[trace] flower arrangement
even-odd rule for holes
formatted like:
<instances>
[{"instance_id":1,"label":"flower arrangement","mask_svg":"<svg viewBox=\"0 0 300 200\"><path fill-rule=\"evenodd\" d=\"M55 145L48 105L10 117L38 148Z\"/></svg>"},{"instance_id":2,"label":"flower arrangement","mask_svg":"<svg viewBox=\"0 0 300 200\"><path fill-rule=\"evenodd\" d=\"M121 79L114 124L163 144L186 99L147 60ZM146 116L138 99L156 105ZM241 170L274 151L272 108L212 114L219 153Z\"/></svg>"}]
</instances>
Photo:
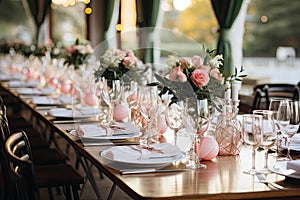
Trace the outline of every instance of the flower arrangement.
<instances>
[{"instance_id":1,"label":"flower arrangement","mask_svg":"<svg viewBox=\"0 0 300 200\"><path fill-rule=\"evenodd\" d=\"M144 68L143 68L141 61L137 58L132 50L126 50L126 51L119 49L110 49L105 52L103 56L100 57L100 68L96 70L94 74L97 79L101 78L99 77L104 77L109 80L116 80L133 81L140 82L141 77L144 72L148 69Z\"/></svg>"},{"instance_id":2,"label":"flower arrangement","mask_svg":"<svg viewBox=\"0 0 300 200\"><path fill-rule=\"evenodd\" d=\"M65 48L66 55L64 64L68 64L66 65L71 66L73 65L75 70L79 69L80 65L86 63L92 54L93 53L93 49L91 45L90 45L88 41L80 41L77 38L74 44Z\"/></svg>"},{"instance_id":3,"label":"flower arrangement","mask_svg":"<svg viewBox=\"0 0 300 200\"><path fill-rule=\"evenodd\" d=\"M225 89L224 81L241 80L239 79L245 75L237 75L237 71L235 75L225 76L220 72L222 71L223 59L222 55L214 55L214 51L207 51L203 62L201 56L193 56L192 58L184 57L179 57L170 55L166 62L169 68L167 76L161 77L160 75L156 74L157 79L163 87L162 94L168 92L173 95L170 102L174 102L178 100L182 100L186 98L195 96L199 99L203 99L207 98L210 102L214 96L223 96ZM242 67L240 72L244 71Z\"/></svg>"}]
</instances>

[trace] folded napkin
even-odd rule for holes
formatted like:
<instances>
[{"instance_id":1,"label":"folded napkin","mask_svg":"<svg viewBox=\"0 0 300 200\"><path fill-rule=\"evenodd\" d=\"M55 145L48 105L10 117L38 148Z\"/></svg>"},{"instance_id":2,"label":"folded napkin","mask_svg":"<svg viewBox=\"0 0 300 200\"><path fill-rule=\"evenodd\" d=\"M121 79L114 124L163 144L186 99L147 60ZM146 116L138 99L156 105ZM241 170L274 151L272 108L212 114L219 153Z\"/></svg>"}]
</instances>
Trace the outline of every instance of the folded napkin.
<instances>
[{"instance_id":1,"label":"folded napkin","mask_svg":"<svg viewBox=\"0 0 300 200\"><path fill-rule=\"evenodd\" d=\"M9 81L8 84L9 87L34 87L39 85L40 84L39 81L35 80L26 81L12 80L14 81Z\"/></svg>"},{"instance_id":2,"label":"folded napkin","mask_svg":"<svg viewBox=\"0 0 300 200\"><path fill-rule=\"evenodd\" d=\"M45 94L43 95L51 94L55 93L55 90L51 88L18 88L16 91L20 94L39 94L37 95Z\"/></svg>"},{"instance_id":3,"label":"folded napkin","mask_svg":"<svg viewBox=\"0 0 300 200\"><path fill-rule=\"evenodd\" d=\"M299 150L300 148L300 134L296 134L291 138L290 139L290 149L293 150ZM285 139L283 139L281 143L281 147L283 148L287 148L287 143Z\"/></svg>"},{"instance_id":4,"label":"folded napkin","mask_svg":"<svg viewBox=\"0 0 300 200\"><path fill-rule=\"evenodd\" d=\"M56 98L52 97L42 96L37 96L39 97L35 97L32 99L32 103L35 104L72 104L73 102L73 98L68 96L64 96L54 97Z\"/></svg>"},{"instance_id":5,"label":"folded napkin","mask_svg":"<svg viewBox=\"0 0 300 200\"><path fill-rule=\"evenodd\" d=\"M287 161L286 168L288 170L292 170L295 171L291 174L295 175L298 175L299 177L300 173L300 160L294 160L290 161Z\"/></svg>"},{"instance_id":6,"label":"folded napkin","mask_svg":"<svg viewBox=\"0 0 300 200\"><path fill-rule=\"evenodd\" d=\"M160 144L155 144L148 146L137 145L129 146L116 146L112 147L107 151L105 152L105 156L110 159L113 160L118 160L120 161L145 159L158 158L164 158L176 156L180 155L181 153L180 149L176 146L169 143L162 143Z\"/></svg>"},{"instance_id":7,"label":"folded napkin","mask_svg":"<svg viewBox=\"0 0 300 200\"><path fill-rule=\"evenodd\" d=\"M291 141L291 145L300 145L300 134L296 134L289 140Z\"/></svg>"},{"instance_id":8,"label":"folded napkin","mask_svg":"<svg viewBox=\"0 0 300 200\"><path fill-rule=\"evenodd\" d=\"M92 137L111 136L121 135L128 134L128 135L131 134L136 133L140 131L139 128L132 123L131 122L128 122L124 123L119 123L113 126L101 126L94 124L80 125L77 130L78 135L84 137Z\"/></svg>"},{"instance_id":9,"label":"folded napkin","mask_svg":"<svg viewBox=\"0 0 300 200\"><path fill-rule=\"evenodd\" d=\"M100 114L101 112L100 110L93 107L84 107L82 108L54 108L49 111L49 115L56 117L85 117L94 116Z\"/></svg>"}]
</instances>

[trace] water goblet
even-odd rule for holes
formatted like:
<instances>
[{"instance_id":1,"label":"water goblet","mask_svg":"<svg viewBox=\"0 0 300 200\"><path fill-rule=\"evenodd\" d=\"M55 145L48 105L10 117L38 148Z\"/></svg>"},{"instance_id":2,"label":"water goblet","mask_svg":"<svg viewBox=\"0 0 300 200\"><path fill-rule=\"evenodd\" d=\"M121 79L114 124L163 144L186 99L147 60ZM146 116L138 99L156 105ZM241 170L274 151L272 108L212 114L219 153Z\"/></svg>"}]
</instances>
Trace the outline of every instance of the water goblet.
<instances>
[{"instance_id":1,"label":"water goblet","mask_svg":"<svg viewBox=\"0 0 300 200\"><path fill-rule=\"evenodd\" d=\"M286 101L288 102L289 112L287 112L287 116L289 113L289 121L281 124L282 125L282 129L283 135L286 139L287 145L287 154L285 158L279 159L288 161L293 159L292 158L290 154L290 140L297 132L299 128L300 121L299 110L299 106L298 101L290 100ZM279 107L281 108L279 109L285 109L283 108Z\"/></svg>"},{"instance_id":2,"label":"water goblet","mask_svg":"<svg viewBox=\"0 0 300 200\"><path fill-rule=\"evenodd\" d=\"M139 111L141 115L146 121L146 127L144 131L144 135L141 138L140 142L148 145L153 142L155 142L154 138L156 134L153 132L157 131L155 129L155 125L156 115L158 108L158 100L157 87L155 86L140 86L138 90L138 103Z\"/></svg>"},{"instance_id":3,"label":"water goblet","mask_svg":"<svg viewBox=\"0 0 300 200\"><path fill-rule=\"evenodd\" d=\"M199 100L193 97L191 98L187 98L185 102L183 117L183 123L185 127L189 132L193 138L190 151L189 152L189 158L186 167L193 169L207 168L206 167L206 165L200 163L199 153L200 135L204 133L208 128L210 122L209 109L208 103L207 99Z\"/></svg>"},{"instance_id":4,"label":"water goblet","mask_svg":"<svg viewBox=\"0 0 300 200\"><path fill-rule=\"evenodd\" d=\"M128 121L132 121L132 109L135 104L136 104L137 100L137 90L138 86L137 82L133 81L129 81L131 82L124 82L122 83L123 91L122 89L123 94L122 95L122 99L128 106Z\"/></svg>"},{"instance_id":5,"label":"water goblet","mask_svg":"<svg viewBox=\"0 0 300 200\"><path fill-rule=\"evenodd\" d=\"M111 80L111 87L106 90L108 92L105 92L103 96L106 102L108 102L110 107L110 120L109 124L114 124L114 110L115 106L119 101L122 93L122 89L120 80Z\"/></svg>"},{"instance_id":6,"label":"water goblet","mask_svg":"<svg viewBox=\"0 0 300 200\"><path fill-rule=\"evenodd\" d=\"M179 130L183 127L183 120L184 102L182 101L176 101L178 102L173 102L169 104L166 108L165 113L165 117L167 124L174 132L175 145L177 145L177 134Z\"/></svg>"},{"instance_id":7,"label":"water goblet","mask_svg":"<svg viewBox=\"0 0 300 200\"><path fill-rule=\"evenodd\" d=\"M273 113L273 117L275 128L276 134L277 132L276 152L273 154L272 155L276 157L282 156L281 155L281 153L279 151L279 147L282 140L282 137L279 125L277 121L277 115L280 103L282 100L286 100L282 98L275 98L270 100L269 109Z\"/></svg>"},{"instance_id":8,"label":"water goblet","mask_svg":"<svg viewBox=\"0 0 300 200\"><path fill-rule=\"evenodd\" d=\"M259 147L263 148L264 150L265 156L264 165L263 169L259 170L260 172L265 174L272 173L268 166L268 152L271 147L275 144L277 136L275 129L275 126L273 118L273 112L268 110L255 110L254 109L253 114L262 116L263 124L261 134L259 137Z\"/></svg>"},{"instance_id":9,"label":"water goblet","mask_svg":"<svg viewBox=\"0 0 300 200\"><path fill-rule=\"evenodd\" d=\"M255 164L256 150L259 144L259 136L261 135L262 127L262 116L260 115L249 114L245 114L241 117L243 117L243 121L242 126L243 127L242 134L244 143L252 147L252 161L251 168L248 170L242 171L245 173L254 175L255 174L259 171L257 170L256 169Z\"/></svg>"}]
</instances>

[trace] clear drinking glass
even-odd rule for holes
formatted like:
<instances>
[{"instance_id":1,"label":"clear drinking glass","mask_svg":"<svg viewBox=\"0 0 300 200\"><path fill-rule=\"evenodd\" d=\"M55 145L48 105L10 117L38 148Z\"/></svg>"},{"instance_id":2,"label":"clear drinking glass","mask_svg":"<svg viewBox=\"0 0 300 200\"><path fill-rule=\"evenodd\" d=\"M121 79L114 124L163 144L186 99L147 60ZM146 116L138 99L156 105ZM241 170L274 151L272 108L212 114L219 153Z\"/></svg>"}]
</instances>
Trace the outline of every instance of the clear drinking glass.
<instances>
[{"instance_id":1,"label":"clear drinking glass","mask_svg":"<svg viewBox=\"0 0 300 200\"><path fill-rule=\"evenodd\" d=\"M272 155L277 157L282 155L279 151L279 147L282 140L282 137L279 125L277 121L277 115L279 107L281 101L286 100L282 98L275 98L270 100L269 109L269 110L273 112L273 118L275 126L275 130L277 134L276 151L276 153L272 154Z\"/></svg>"},{"instance_id":2,"label":"clear drinking glass","mask_svg":"<svg viewBox=\"0 0 300 200\"><path fill-rule=\"evenodd\" d=\"M104 101L108 103L110 108L110 120L109 124L114 124L114 119L113 115L115 106L119 101L122 93L122 89L120 80L109 80L111 81L111 85L109 89L108 87L107 90L104 90L104 94L103 95Z\"/></svg>"},{"instance_id":3,"label":"clear drinking glass","mask_svg":"<svg viewBox=\"0 0 300 200\"><path fill-rule=\"evenodd\" d=\"M135 104L136 104L137 100L137 95L138 83L134 81L129 81L131 82L123 82L122 85L122 92L123 92L122 96L122 100L127 104L129 112L128 113L128 121L131 121L132 119L132 109Z\"/></svg>"},{"instance_id":4,"label":"clear drinking glass","mask_svg":"<svg viewBox=\"0 0 300 200\"><path fill-rule=\"evenodd\" d=\"M158 99L159 97L157 91L157 87L153 86L140 86L138 89L138 105L139 111L141 115L146 121L146 129L144 129L144 135L141 137L140 141L141 143L149 145L150 143L155 142L155 141L154 137L158 134L155 129L156 125L155 123L157 111L158 109Z\"/></svg>"},{"instance_id":5,"label":"clear drinking glass","mask_svg":"<svg viewBox=\"0 0 300 200\"><path fill-rule=\"evenodd\" d=\"M268 110L255 110L254 109L253 114L257 115L261 115L263 118L263 125L260 137L259 138L259 146L264 149L265 157L264 165L263 169L259 170L260 172L265 174L272 173L268 166L268 152L269 150L276 142L277 135L275 130L275 126L273 118L273 112Z\"/></svg>"},{"instance_id":6,"label":"clear drinking glass","mask_svg":"<svg viewBox=\"0 0 300 200\"><path fill-rule=\"evenodd\" d=\"M184 102L182 101L179 101L172 103L166 107L165 113L165 117L167 124L174 132L175 145L177 145L177 134L179 130L183 127L183 118L184 106Z\"/></svg>"},{"instance_id":7,"label":"clear drinking glass","mask_svg":"<svg viewBox=\"0 0 300 200\"><path fill-rule=\"evenodd\" d=\"M288 124L282 126L283 134L286 139L287 145L287 154L285 158L280 160L288 160L286 161L292 160L292 158L290 154L290 138L294 136L297 132L299 128L300 119L299 118L299 106L298 101L295 101L289 100L288 103L290 111L289 122Z\"/></svg>"},{"instance_id":8,"label":"clear drinking glass","mask_svg":"<svg viewBox=\"0 0 300 200\"><path fill-rule=\"evenodd\" d=\"M252 147L252 162L251 169L244 171L244 173L255 175L258 171L255 166L255 164L256 150L259 144L259 136L261 135L262 127L262 116L260 115L248 114L244 114L243 117L243 125L242 123L243 131L242 131L244 143Z\"/></svg>"},{"instance_id":9,"label":"clear drinking glass","mask_svg":"<svg viewBox=\"0 0 300 200\"><path fill-rule=\"evenodd\" d=\"M193 138L190 151L189 152L189 159L187 164L186 167L193 169L206 168L206 165L204 165L200 163L199 153L200 135L202 135L208 128L210 121L210 115L208 103L207 99L199 100L193 97L194 98L187 98L185 102L185 106L184 110L183 121L185 127L189 132Z\"/></svg>"}]
</instances>

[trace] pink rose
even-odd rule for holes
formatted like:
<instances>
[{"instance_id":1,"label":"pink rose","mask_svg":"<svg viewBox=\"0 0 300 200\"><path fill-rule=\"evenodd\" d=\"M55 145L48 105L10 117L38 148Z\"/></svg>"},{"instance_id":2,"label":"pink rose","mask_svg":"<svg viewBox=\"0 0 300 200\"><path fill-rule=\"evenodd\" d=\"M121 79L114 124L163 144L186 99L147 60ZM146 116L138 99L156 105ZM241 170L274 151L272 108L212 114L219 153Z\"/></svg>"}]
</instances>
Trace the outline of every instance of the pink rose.
<instances>
[{"instance_id":1,"label":"pink rose","mask_svg":"<svg viewBox=\"0 0 300 200\"><path fill-rule=\"evenodd\" d=\"M180 67L178 67L180 66L173 68L170 73L169 76L169 80L177 82L186 82L187 80L187 79L186 75L182 72Z\"/></svg>"},{"instance_id":2,"label":"pink rose","mask_svg":"<svg viewBox=\"0 0 300 200\"><path fill-rule=\"evenodd\" d=\"M200 65L199 68L200 69L205 70L208 74L210 71L211 67L208 65Z\"/></svg>"},{"instance_id":3,"label":"pink rose","mask_svg":"<svg viewBox=\"0 0 300 200\"><path fill-rule=\"evenodd\" d=\"M180 58L179 61L181 63L181 67L184 68L190 68L191 64L190 58L186 57L182 57L184 58Z\"/></svg>"},{"instance_id":4,"label":"pink rose","mask_svg":"<svg viewBox=\"0 0 300 200\"><path fill-rule=\"evenodd\" d=\"M219 83L223 83L224 79L223 75L221 74L218 68L215 68L211 70L210 75L212 77L218 81Z\"/></svg>"},{"instance_id":5,"label":"pink rose","mask_svg":"<svg viewBox=\"0 0 300 200\"><path fill-rule=\"evenodd\" d=\"M129 68L127 69L133 68L137 61L137 58L135 57L133 57L129 56L131 57L126 57L122 60L122 64L127 68Z\"/></svg>"},{"instance_id":6,"label":"pink rose","mask_svg":"<svg viewBox=\"0 0 300 200\"><path fill-rule=\"evenodd\" d=\"M74 53L76 50L73 46L69 46L67 47L66 48L66 52L70 53Z\"/></svg>"},{"instance_id":7,"label":"pink rose","mask_svg":"<svg viewBox=\"0 0 300 200\"><path fill-rule=\"evenodd\" d=\"M193 56L192 61L192 65L196 68L198 68L202 65L201 58L200 56Z\"/></svg>"},{"instance_id":8,"label":"pink rose","mask_svg":"<svg viewBox=\"0 0 300 200\"><path fill-rule=\"evenodd\" d=\"M196 69L192 72L191 76L191 79L195 86L198 86L196 87L203 88L201 87L206 86L209 82L209 77L208 73L204 70L200 69Z\"/></svg>"}]
</instances>

